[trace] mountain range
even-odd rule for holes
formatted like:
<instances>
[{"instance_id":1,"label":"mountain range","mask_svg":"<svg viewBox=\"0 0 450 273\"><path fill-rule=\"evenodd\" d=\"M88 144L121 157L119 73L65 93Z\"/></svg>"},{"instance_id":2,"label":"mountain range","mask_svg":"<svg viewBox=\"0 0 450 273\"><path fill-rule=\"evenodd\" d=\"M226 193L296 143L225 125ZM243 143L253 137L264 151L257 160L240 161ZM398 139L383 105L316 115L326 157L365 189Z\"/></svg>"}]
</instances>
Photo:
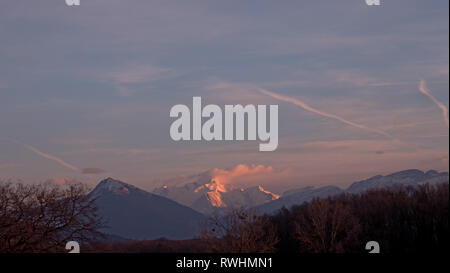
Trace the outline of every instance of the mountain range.
<instances>
[{"instance_id":1,"label":"mountain range","mask_svg":"<svg viewBox=\"0 0 450 273\"><path fill-rule=\"evenodd\" d=\"M346 190L335 186L313 187L307 187L291 190L284 192L280 198L269 203L254 207L252 208L261 213L266 213L270 214L274 213L283 207L289 208L293 205L300 204L310 201L315 198L324 198L346 192L355 194L364 192L368 190L379 188L388 188L397 185L411 186L415 187L424 184L433 184L449 182L449 172L439 172L432 170L425 172L419 170L411 169L390 174L385 176L381 175L378 175L365 180L354 182Z\"/></svg>"},{"instance_id":2,"label":"mountain range","mask_svg":"<svg viewBox=\"0 0 450 273\"><path fill-rule=\"evenodd\" d=\"M101 181L89 195L95 197L99 212L106 222L107 226L103 231L106 233L130 239L153 239L164 237L171 239L186 239L198 236L201 224L207 219L207 215L216 212L223 213L234 207L244 207L263 213L273 214L283 207L289 207L311 201L315 198L323 198L346 192L355 194L377 188L387 188L397 185L417 186L423 184L449 183L449 172L437 172L432 170L425 172L418 170L406 170L384 176L378 175L365 180L354 182L346 190L335 186L313 187L304 187L286 191L281 196L270 192L259 186L247 188L240 188L203 177L202 179L173 187L164 186L157 188L151 193L126 183L110 178Z\"/></svg>"}]
</instances>

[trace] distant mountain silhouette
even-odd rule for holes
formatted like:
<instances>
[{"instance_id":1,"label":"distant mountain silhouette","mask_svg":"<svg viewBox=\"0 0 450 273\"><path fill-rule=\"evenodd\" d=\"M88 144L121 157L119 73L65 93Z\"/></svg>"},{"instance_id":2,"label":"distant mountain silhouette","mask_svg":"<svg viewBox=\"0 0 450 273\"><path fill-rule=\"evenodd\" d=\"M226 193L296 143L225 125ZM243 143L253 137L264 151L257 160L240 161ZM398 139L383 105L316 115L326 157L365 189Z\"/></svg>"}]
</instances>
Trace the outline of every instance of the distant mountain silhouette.
<instances>
[{"instance_id":1,"label":"distant mountain silhouette","mask_svg":"<svg viewBox=\"0 0 450 273\"><path fill-rule=\"evenodd\" d=\"M97 198L96 203L99 209L99 213L105 220L108 227L104 229L105 233L111 234L130 239L153 239L164 237L171 239L183 239L192 238L198 235L200 223L205 220L205 216L197 212L190 208L177 203L171 200L145 191L136 187L111 178L107 178L99 183L96 187L90 194L93 197Z\"/></svg>"},{"instance_id":2,"label":"distant mountain silhouette","mask_svg":"<svg viewBox=\"0 0 450 273\"><path fill-rule=\"evenodd\" d=\"M391 187L397 185L413 186L417 186L423 184L433 184L445 182L449 182L449 172L439 172L432 170L425 172L414 169L410 170L406 170L390 174L385 176L379 175L373 177L368 179L353 183L346 191L350 193L360 193L366 191L370 189Z\"/></svg>"},{"instance_id":3,"label":"distant mountain silhouette","mask_svg":"<svg viewBox=\"0 0 450 273\"><path fill-rule=\"evenodd\" d=\"M289 208L294 205L300 205L315 198L324 198L346 192L349 193L361 193L371 189L382 188L388 188L397 185L411 186L415 187L422 184L433 184L449 182L449 172L439 172L432 170L425 172L413 169L411 170L406 170L394 173L384 176L378 175L371 178L353 183L345 190L335 186L328 186L316 188L314 187L306 187L287 191L278 199L252 208L261 213L274 213L283 207Z\"/></svg>"}]
</instances>

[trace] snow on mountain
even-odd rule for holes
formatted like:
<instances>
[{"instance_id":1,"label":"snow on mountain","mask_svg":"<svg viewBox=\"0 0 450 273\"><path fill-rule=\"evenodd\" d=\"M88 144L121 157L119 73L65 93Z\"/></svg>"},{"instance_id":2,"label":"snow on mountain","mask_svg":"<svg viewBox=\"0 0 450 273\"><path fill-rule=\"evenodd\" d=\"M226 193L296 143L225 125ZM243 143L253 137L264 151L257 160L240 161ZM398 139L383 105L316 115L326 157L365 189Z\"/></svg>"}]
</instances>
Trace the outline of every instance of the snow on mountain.
<instances>
[{"instance_id":1,"label":"snow on mountain","mask_svg":"<svg viewBox=\"0 0 450 273\"><path fill-rule=\"evenodd\" d=\"M99 215L103 217L106 222L107 227L103 230L105 233L117 235L129 239L153 239L164 237L171 239L184 239L191 238L198 235L200 223L204 221L205 217L201 214L190 208L182 205L172 200L150 193L131 185L111 178L107 178L99 183L95 189L89 195L96 199L96 203Z\"/></svg>"},{"instance_id":2,"label":"snow on mountain","mask_svg":"<svg viewBox=\"0 0 450 273\"><path fill-rule=\"evenodd\" d=\"M120 195L126 195L130 194L134 192L140 192L145 193L145 191L141 190L134 186L114 179L112 178L109 178L102 180L95 188L91 193L91 195L100 195L108 192Z\"/></svg>"},{"instance_id":3,"label":"snow on mountain","mask_svg":"<svg viewBox=\"0 0 450 273\"><path fill-rule=\"evenodd\" d=\"M413 169L411 170L406 170L390 174L385 176L379 175L373 177L368 179L353 183L346 191L350 193L360 193L366 191L370 189L391 187L395 185L416 186L423 184L433 184L447 182L449 181L449 174L445 172L440 173L432 170L425 172L418 170Z\"/></svg>"},{"instance_id":4,"label":"snow on mountain","mask_svg":"<svg viewBox=\"0 0 450 273\"><path fill-rule=\"evenodd\" d=\"M202 213L209 214L224 208L243 207L250 207L262 204L278 199L278 195L270 192L259 186L247 188L243 188L230 184L224 184L212 179L203 184L200 182L194 182L179 186L170 187L166 185L156 189L152 192L154 193L173 200L190 207Z\"/></svg>"},{"instance_id":5,"label":"snow on mountain","mask_svg":"<svg viewBox=\"0 0 450 273\"><path fill-rule=\"evenodd\" d=\"M318 187L306 187L287 191L278 199L269 203L257 206L253 208L260 213L274 213L283 207L289 208L294 205L300 205L315 198L324 198L346 192L355 194L364 192L368 190L380 188L388 188L397 185L411 186L415 187L424 184L428 184L449 183L449 172L439 172L432 170L425 172L418 170L406 170L384 176L382 175L378 175L371 178L353 183L345 190L339 188L334 186Z\"/></svg>"},{"instance_id":6,"label":"snow on mountain","mask_svg":"<svg viewBox=\"0 0 450 273\"><path fill-rule=\"evenodd\" d=\"M258 206L254 207L255 210L260 213L271 213L275 212L284 207L289 208L295 205L300 205L306 202L308 202L316 198L324 198L344 192L343 190L338 187L334 186L327 186L318 188L312 187L307 187L294 190L288 192L278 199L274 201Z\"/></svg>"}]
</instances>

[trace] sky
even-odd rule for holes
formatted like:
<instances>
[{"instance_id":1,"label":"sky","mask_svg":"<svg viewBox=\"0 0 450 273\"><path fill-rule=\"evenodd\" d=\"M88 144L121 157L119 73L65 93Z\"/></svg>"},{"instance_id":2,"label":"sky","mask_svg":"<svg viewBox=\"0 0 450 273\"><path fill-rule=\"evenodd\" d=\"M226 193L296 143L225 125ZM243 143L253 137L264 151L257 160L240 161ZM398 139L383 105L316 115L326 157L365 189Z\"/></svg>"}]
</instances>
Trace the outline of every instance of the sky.
<instances>
[{"instance_id":1,"label":"sky","mask_svg":"<svg viewBox=\"0 0 450 273\"><path fill-rule=\"evenodd\" d=\"M407 169L448 171L449 161L448 107L449 103L449 2L440 0L381 0L381 6L367 6L364 0L314 1L219 0L157 1L81 0L81 6L68 7L63 0L32 1L6 0L0 2L0 179L19 179L32 183L53 179L57 183L74 180L95 184L101 179L110 176L149 190L169 180L211 171L231 175L234 170L244 171L242 183L260 183L274 191L310 185L347 185L356 180ZM175 142L170 138L169 129L174 119L169 116L170 107L177 104L192 105L192 96L201 96L204 104L275 104L279 105L279 145L275 152L258 152L258 141Z\"/></svg>"}]
</instances>

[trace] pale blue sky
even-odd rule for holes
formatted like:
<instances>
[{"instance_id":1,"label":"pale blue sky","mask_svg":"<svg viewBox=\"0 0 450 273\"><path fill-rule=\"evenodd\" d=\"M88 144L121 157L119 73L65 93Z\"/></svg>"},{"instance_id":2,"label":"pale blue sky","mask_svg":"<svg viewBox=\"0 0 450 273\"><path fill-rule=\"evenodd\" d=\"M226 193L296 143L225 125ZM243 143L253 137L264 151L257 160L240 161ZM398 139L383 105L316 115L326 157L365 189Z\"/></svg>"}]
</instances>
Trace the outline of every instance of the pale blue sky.
<instances>
[{"instance_id":1,"label":"pale blue sky","mask_svg":"<svg viewBox=\"0 0 450 273\"><path fill-rule=\"evenodd\" d=\"M287 181L266 183L275 188L311 184L344 184L367 176L409 168L448 170L448 131L439 108L417 89L422 78L436 99L448 107L449 61L449 2L442 0L386 0L378 7L368 7L364 0L330 1L247 1L243 0L157 1L81 0L80 7L67 7L63 0L39 1L6 0L0 3L0 177L39 181L54 177L66 177L92 182L106 176L113 176L148 189L157 184L155 180L185 174L193 174L212 168L228 168L240 163L272 165L277 169L294 168ZM175 143L169 138L170 106L180 103L189 104L195 95L200 95L207 104L280 104L279 150L271 153L259 153L257 142L233 143ZM301 100L316 108L386 132L400 139L401 143L313 114L291 104L278 101L257 92L254 88L262 88ZM106 172L86 175L41 156L12 139L30 145L42 152L59 158L78 168L99 168Z\"/></svg>"}]
</instances>

